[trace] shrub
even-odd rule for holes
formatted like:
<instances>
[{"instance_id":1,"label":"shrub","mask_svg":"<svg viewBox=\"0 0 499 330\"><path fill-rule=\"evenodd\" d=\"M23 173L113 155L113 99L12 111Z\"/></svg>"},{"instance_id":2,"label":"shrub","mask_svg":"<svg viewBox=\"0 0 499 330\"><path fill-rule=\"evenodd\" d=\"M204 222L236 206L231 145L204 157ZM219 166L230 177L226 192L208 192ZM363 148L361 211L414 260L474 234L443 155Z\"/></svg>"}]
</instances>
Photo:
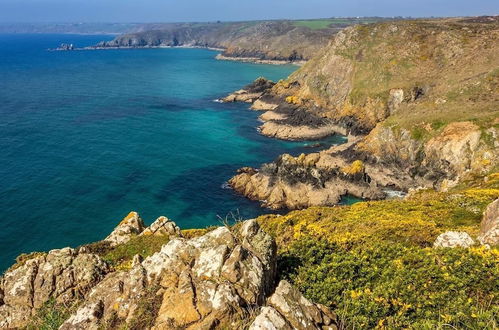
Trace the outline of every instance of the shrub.
<instances>
[{"instance_id":1,"label":"shrub","mask_svg":"<svg viewBox=\"0 0 499 330\"><path fill-rule=\"evenodd\" d=\"M446 324L459 328L483 329L497 326L496 320L499 315L499 308L497 301L499 294L499 251L480 248L462 249L440 249L409 247L399 244L375 243L368 247L358 246L350 249L324 241L318 241L312 238L304 238L292 244L287 252L281 254L279 269L310 299L333 308L340 317L347 328L371 328L384 326L391 328L437 328Z\"/></svg>"},{"instance_id":2,"label":"shrub","mask_svg":"<svg viewBox=\"0 0 499 330\"><path fill-rule=\"evenodd\" d=\"M355 160L352 164L341 169L341 171L345 174L349 175L353 175L364 172L364 163L360 160Z\"/></svg>"},{"instance_id":3,"label":"shrub","mask_svg":"<svg viewBox=\"0 0 499 330\"><path fill-rule=\"evenodd\" d=\"M457 230L466 231L473 235L478 234L478 227L484 210L487 205L499 196L499 189L469 189L453 193L441 193L430 191L423 191L407 199L401 200L390 200L362 202L350 206L330 207L313 207L305 210L295 211L283 216L273 215L267 215L257 218L264 229L276 238L278 245L285 249L287 244L302 237L309 236L320 238L347 247L359 244L369 244L375 241L384 241L424 247L431 246L438 235L448 230Z\"/></svg>"},{"instance_id":4,"label":"shrub","mask_svg":"<svg viewBox=\"0 0 499 330\"><path fill-rule=\"evenodd\" d=\"M483 211L487 205L499 196L499 189L477 187L446 193L427 191L421 191L403 200L390 200L358 203L352 206L332 207L315 207L281 216L271 215L262 216L258 220L262 227L276 239L279 249L278 273L292 282L311 300L332 307L341 318L346 328L383 328L398 329L403 328L432 329L445 327L480 329L497 327L499 284L499 250L474 247L469 249L435 249L431 247L435 239L440 233L450 230L464 231L476 236Z\"/></svg>"}]
</instances>

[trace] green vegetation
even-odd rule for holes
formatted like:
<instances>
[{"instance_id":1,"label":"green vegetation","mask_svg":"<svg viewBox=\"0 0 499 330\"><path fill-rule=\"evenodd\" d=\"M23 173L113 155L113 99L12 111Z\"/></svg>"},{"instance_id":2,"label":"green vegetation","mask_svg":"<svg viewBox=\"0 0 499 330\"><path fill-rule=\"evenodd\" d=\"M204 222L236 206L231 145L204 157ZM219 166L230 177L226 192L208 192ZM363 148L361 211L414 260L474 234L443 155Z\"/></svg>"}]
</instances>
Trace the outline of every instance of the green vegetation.
<instances>
[{"instance_id":1,"label":"green vegetation","mask_svg":"<svg viewBox=\"0 0 499 330\"><path fill-rule=\"evenodd\" d=\"M38 257L47 255L47 253L43 252L33 252L29 253L23 253L16 257L16 263L9 268L9 270L13 270L22 266L29 260L33 259Z\"/></svg>"},{"instance_id":2,"label":"green vegetation","mask_svg":"<svg viewBox=\"0 0 499 330\"><path fill-rule=\"evenodd\" d=\"M469 184L467 188L445 193L430 191L421 191L404 200L390 200L358 203L352 206L332 207L315 207L305 210L292 212L284 216L269 215L261 216L258 220L264 229L277 239L279 250L279 274L294 283L309 299L332 307L348 329L381 328L398 329L402 328L437 329L445 327L480 329L497 327L499 288L499 250L497 246L489 250L481 247L466 249L432 249L433 242L439 234L449 230L465 231L476 238L483 211L486 206L499 196L499 173Z\"/></svg>"},{"instance_id":3,"label":"green vegetation","mask_svg":"<svg viewBox=\"0 0 499 330\"><path fill-rule=\"evenodd\" d=\"M126 243L113 247L110 246L109 242L101 241L85 245L83 246L90 252L98 255L101 257L112 266L119 269L126 269L130 268L133 257L138 254L144 258L149 256L161 250L161 247L169 241L169 236L145 235L136 236Z\"/></svg>"},{"instance_id":4,"label":"green vegetation","mask_svg":"<svg viewBox=\"0 0 499 330\"><path fill-rule=\"evenodd\" d=\"M294 26L300 26L307 27L313 30L318 29L324 29L329 28L332 23L333 25L333 20L325 19L327 20L311 20L293 21Z\"/></svg>"},{"instance_id":5,"label":"green vegetation","mask_svg":"<svg viewBox=\"0 0 499 330\"><path fill-rule=\"evenodd\" d=\"M376 18L339 18L323 19L303 20L291 21L296 26L300 26L307 27L313 30L320 29L326 29L338 25L342 26L346 25L359 24L366 24L373 23L377 22L381 20L387 20L382 18Z\"/></svg>"},{"instance_id":6,"label":"green vegetation","mask_svg":"<svg viewBox=\"0 0 499 330\"><path fill-rule=\"evenodd\" d=\"M62 324L76 309L77 303L69 306L62 304L56 302L55 299L51 299L44 304L31 319L31 321L26 327L27 330L57 330Z\"/></svg>"},{"instance_id":7,"label":"green vegetation","mask_svg":"<svg viewBox=\"0 0 499 330\"><path fill-rule=\"evenodd\" d=\"M281 255L280 268L286 270L285 274L305 295L315 301L332 307L349 329L383 328L398 329L402 328L433 329L443 328L445 324L458 328L483 329L492 329L498 326L499 308L497 304L499 289L499 251L482 248L460 249L446 249L420 248L399 243L373 242L366 246L355 246L349 249L326 241L320 241L310 238L304 238L292 244L288 250Z\"/></svg>"},{"instance_id":8,"label":"green vegetation","mask_svg":"<svg viewBox=\"0 0 499 330\"><path fill-rule=\"evenodd\" d=\"M128 242L115 247L103 255L103 259L115 267L118 266L124 268L128 268L131 264L133 257L138 254L145 258L161 250L161 247L169 241L169 236L141 235L143 236L137 236L133 238Z\"/></svg>"}]
</instances>

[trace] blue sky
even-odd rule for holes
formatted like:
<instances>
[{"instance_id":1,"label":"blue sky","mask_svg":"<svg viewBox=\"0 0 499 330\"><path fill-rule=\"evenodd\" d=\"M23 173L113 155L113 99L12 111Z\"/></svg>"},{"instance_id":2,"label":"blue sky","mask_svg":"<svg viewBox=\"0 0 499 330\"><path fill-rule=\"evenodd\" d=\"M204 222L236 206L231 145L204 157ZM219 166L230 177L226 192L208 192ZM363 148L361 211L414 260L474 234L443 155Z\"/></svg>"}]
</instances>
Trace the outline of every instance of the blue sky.
<instances>
[{"instance_id":1,"label":"blue sky","mask_svg":"<svg viewBox=\"0 0 499 330\"><path fill-rule=\"evenodd\" d=\"M335 0L0 0L0 22L167 22L184 21L243 20L281 18L314 18L340 16L468 16L488 14L499 14L499 0L375 0L349 0L345 1Z\"/></svg>"}]
</instances>

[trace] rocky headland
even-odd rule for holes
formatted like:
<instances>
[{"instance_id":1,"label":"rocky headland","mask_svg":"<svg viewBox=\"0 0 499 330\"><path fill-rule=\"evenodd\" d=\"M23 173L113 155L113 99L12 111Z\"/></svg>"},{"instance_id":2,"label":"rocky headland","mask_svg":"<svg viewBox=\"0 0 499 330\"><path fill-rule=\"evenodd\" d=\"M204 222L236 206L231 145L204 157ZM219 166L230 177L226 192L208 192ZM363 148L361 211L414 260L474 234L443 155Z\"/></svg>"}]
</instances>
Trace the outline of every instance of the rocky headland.
<instances>
[{"instance_id":1,"label":"rocky headland","mask_svg":"<svg viewBox=\"0 0 499 330\"><path fill-rule=\"evenodd\" d=\"M284 329L337 329L337 316L326 307L310 302L295 288L286 281L277 281L276 269L277 265L276 246L274 239L263 231L255 220L245 221L234 227L220 227L201 235L186 238L175 224L165 217L160 217L147 228L137 213L131 212L104 241L73 249L68 248L23 256L0 279L0 328L11 328L36 327L36 317L49 303L52 309L64 309L64 319L58 329L114 329L123 327L137 329L211 329L215 328ZM163 240L159 250L144 258L140 254L130 255L131 259L120 264L110 262L105 256L114 251L128 247L134 240L145 244L158 238Z\"/></svg>"},{"instance_id":2,"label":"rocky headland","mask_svg":"<svg viewBox=\"0 0 499 330\"><path fill-rule=\"evenodd\" d=\"M499 50L499 20L496 16L485 19L457 19L404 21L349 27L335 35L329 45L287 79L276 83L266 81L262 78L225 98L225 102L242 101L252 103L251 109L265 111L259 118L264 122L258 129L263 135L288 140L306 140L317 139L333 134L349 135L349 144L344 146L333 147L318 154L305 155L295 158L285 155L259 169L242 169L229 182L236 191L269 207L296 209L317 205L334 205L346 194L368 199L382 198L386 189L407 192L412 189L429 188L446 190L471 177L489 173L498 165L499 85L499 58L495 55ZM354 168L355 175L344 175Z\"/></svg>"},{"instance_id":3,"label":"rocky headland","mask_svg":"<svg viewBox=\"0 0 499 330\"><path fill-rule=\"evenodd\" d=\"M315 30L305 27L296 25L291 21L265 21L263 22L253 22L181 24L174 24L160 29L122 35L113 40L97 44L95 48L139 48L162 47L197 47L221 49L223 58L227 58L257 61L299 62L310 58L323 47L334 34L341 30L341 27L330 27Z\"/></svg>"}]
</instances>

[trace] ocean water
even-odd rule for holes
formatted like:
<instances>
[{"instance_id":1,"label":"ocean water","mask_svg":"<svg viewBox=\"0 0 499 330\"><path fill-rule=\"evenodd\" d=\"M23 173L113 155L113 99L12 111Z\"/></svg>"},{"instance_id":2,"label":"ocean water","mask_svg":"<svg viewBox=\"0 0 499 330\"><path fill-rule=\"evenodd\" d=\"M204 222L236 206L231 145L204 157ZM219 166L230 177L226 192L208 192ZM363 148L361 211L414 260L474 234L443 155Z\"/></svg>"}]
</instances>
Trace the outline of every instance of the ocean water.
<instances>
[{"instance_id":1,"label":"ocean water","mask_svg":"<svg viewBox=\"0 0 499 330\"><path fill-rule=\"evenodd\" d=\"M220 224L220 218L232 212L243 218L250 218L269 211L227 189L225 183L241 166L257 166L285 152L296 154L318 150L306 147L314 142L287 142L263 137L256 132L258 112L250 111L246 104L221 104L213 101L261 76L276 80L285 77L295 70L296 66L277 66L219 61L214 59L215 52L202 49L162 49L49 52L48 48L67 42L82 46L94 44L111 36L52 35L0 35L0 209L2 213L0 236L0 272L9 266L20 253L78 245L103 239L130 210L138 211L148 225L161 214L171 218L182 228L197 228ZM333 137L324 142L330 144L343 142L343 137Z\"/></svg>"}]
</instances>

